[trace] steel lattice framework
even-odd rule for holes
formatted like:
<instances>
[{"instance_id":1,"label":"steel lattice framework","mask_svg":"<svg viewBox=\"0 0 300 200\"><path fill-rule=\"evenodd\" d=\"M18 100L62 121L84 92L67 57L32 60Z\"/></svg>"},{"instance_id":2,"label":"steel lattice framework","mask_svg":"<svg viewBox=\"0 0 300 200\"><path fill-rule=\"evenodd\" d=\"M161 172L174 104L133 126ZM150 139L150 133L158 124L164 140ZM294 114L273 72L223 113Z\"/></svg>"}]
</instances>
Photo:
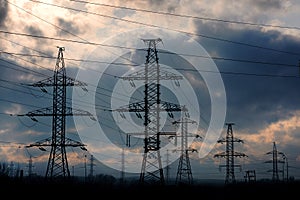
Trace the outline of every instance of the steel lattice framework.
<instances>
[{"instance_id":1,"label":"steel lattice framework","mask_svg":"<svg viewBox=\"0 0 300 200\"><path fill-rule=\"evenodd\" d=\"M66 72L63 54L64 47L57 47L59 49L53 76L41 81L29 85L35 87L40 87L43 92L47 92L45 88L49 86L53 87L53 102L52 107L45 108L29 112L25 115L31 118L32 120L37 121L36 116L52 116L52 137L34 143L27 146L28 147L38 147L42 150L47 150L43 147L51 147L46 173L46 178L62 177L70 177L70 173L68 165L67 155L66 151L66 147L79 147L86 151L85 145L80 142L75 141L65 137L66 125L66 116L88 116L95 120L89 112L77 109L73 109L66 106L66 86L79 86L83 88L83 90L87 91L85 87L86 85L85 83L75 80L66 76Z\"/></svg>"},{"instance_id":2,"label":"steel lattice framework","mask_svg":"<svg viewBox=\"0 0 300 200\"><path fill-rule=\"evenodd\" d=\"M140 176L140 184L165 184L160 153L160 112L167 112L172 118L172 112L186 110L185 108L172 103L161 101L160 97L161 93L160 88L160 80L179 80L183 78L170 72L161 70L159 63L158 52L156 47L158 43L163 41L159 38L157 39L142 39L147 46L147 52L145 65L144 69L131 74L126 77L122 77L123 80L127 80L132 83L135 80L144 80L144 101L133 103L116 110L120 112L134 112L142 118L140 113L144 113L144 142L144 151Z\"/></svg>"},{"instance_id":3,"label":"steel lattice framework","mask_svg":"<svg viewBox=\"0 0 300 200\"><path fill-rule=\"evenodd\" d=\"M282 170L279 170L278 167L278 163L283 163L284 165L284 161L278 159L278 155L284 155L283 153L278 151L276 145L275 141L274 143L273 141L273 150L269 152L265 153L268 154L272 154L272 160L268 161L265 162L268 163L272 163L272 170L267 171L270 172L272 172L272 181L274 182L278 182L279 180L279 172L282 172Z\"/></svg>"},{"instance_id":4,"label":"steel lattice framework","mask_svg":"<svg viewBox=\"0 0 300 200\"><path fill-rule=\"evenodd\" d=\"M234 125L234 123L226 123L227 127L227 131L226 138L224 139L218 140L218 143L226 143L226 151L218 154L214 155L214 157L221 157L226 158L226 165L220 167L226 167L226 176L225 183L227 184L234 183L236 182L235 177L235 173L234 171L235 167L240 167L240 165L236 165L234 162L234 158L237 157L244 157L248 156L243 153L235 152L234 149L234 143L236 142L243 143L243 140L236 138L234 138L233 133L232 125Z\"/></svg>"},{"instance_id":5,"label":"steel lattice framework","mask_svg":"<svg viewBox=\"0 0 300 200\"><path fill-rule=\"evenodd\" d=\"M181 136L180 134L181 140L180 153L181 153L178 166L176 180L176 184L191 184L193 183L193 179L190 161L189 156L189 151L193 152L198 150L194 149L193 149L189 147L188 142L188 137L192 137L188 132L188 124L194 124L197 122L186 117L183 117L180 121L176 121L172 124L177 124L181 123ZM201 136L197 135L196 136L192 136L197 138Z\"/></svg>"}]
</instances>

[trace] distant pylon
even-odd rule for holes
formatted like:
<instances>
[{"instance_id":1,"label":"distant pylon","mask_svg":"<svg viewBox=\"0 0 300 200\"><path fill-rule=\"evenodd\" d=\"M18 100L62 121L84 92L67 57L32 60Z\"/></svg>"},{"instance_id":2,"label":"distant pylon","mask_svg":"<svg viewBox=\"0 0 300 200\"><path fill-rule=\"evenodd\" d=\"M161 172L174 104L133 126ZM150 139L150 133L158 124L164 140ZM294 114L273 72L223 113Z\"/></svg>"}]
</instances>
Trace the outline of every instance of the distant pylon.
<instances>
[{"instance_id":1,"label":"distant pylon","mask_svg":"<svg viewBox=\"0 0 300 200\"><path fill-rule=\"evenodd\" d=\"M181 140L181 145L179 150L180 152L179 164L178 165L177 174L175 183L178 185L179 184L191 184L193 183L193 179L190 161L189 156L189 151L193 152L198 150L190 148L188 144L188 137L199 137L199 135L189 135L188 130L188 125L189 123L194 124L197 122L186 117L182 117L182 119L178 121L173 122L173 124L177 124L181 123L181 136L180 134Z\"/></svg>"},{"instance_id":2,"label":"distant pylon","mask_svg":"<svg viewBox=\"0 0 300 200\"><path fill-rule=\"evenodd\" d=\"M121 183L124 183L125 175L125 151L123 146L121 154Z\"/></svg>"},{"instance_id":3,"label":"distant pylon","mask_svg":"<svg viewBox=\"0 0 300 200\"><path fill-rule=\"evenodd\" d=\"M234 125L234 123L226 123L227 127L228 125L226 137L227 138L218 140L218 143L226 143L226 151L218 154L214 155L214 157L221 157L226 158L226 165L224 166L219 166L222 167L226 167L226 173L225 184L229 184L234 183L236 182L234 169L236 168L234 167L240 167L240 165L236 165L234 162L234 157L245 157L247 156L243 153L235 152L234 149L234 142L238 142L243 143L243 140L236 138L234 138L233 134L232 125Z\"/></svg>"},{"instance_id":4,"label":"distant pylon","mask_svg":"<svg viewBox=\"0 0 300 200\"><path fill-rule=\"evenodd\" d=\"M133 103L118 109L115 111L124 112L134 112L139 118L143 118L145 127L143 135L145 136L144 141L144 151L142 163L142 167L139 180L141 184L165 184L160 152L160 136L162 135L160 132L161 127L160 120L160 112L165 111L172 117L173 116L172 112L186 110L179 105L161 101L160 97L161 93L160 88L160 82L163 80L177 80L182 79L182 77L166 71L161 70L158 60L158 52L156 47L158 43L163 41L159 38L157 39L142 39L147 46L147 53L146 57L145 68L126 77L120 77L124 80L130 81L131 85L134 86L134 80L144 80L144 101ZM139 113L144 112L143 116Z\"/></svg>"},{"instance_id":5,"label":"distant pylon","mask_svg":"<svg viewBox=\"0 0 300 200\"><path fill-rule=\"evenodd\" d=\"M90 160L90 171L88 176L91 178L94 176L94 165L95 167L94 161L94 157L95 156L91 155Z\"/></svg>"},{"instance_id":6,"label":"distant pylon","mask_svg":"<svg viewBox=\"0 0 300 200\"><path fill-rule=\"evenodd\" d=\"M246 172L245 170L245 175L244 179L245 177L245 182L249 183L254 182L256 182L256 174L255 170L248 170Z\"/></svg>"},{"instance_id":7,"label":"distant pylon","mask_svg":"<svg viewBox=\"0 0 300 200\"><path fill-rule=\"evenodd\" d=\"M30 154L30 157L28 161L28 176L31 177L32 177L33 173L33 164L32 157Z\"/></svg>"},{"instance_id":8,"label":"distant pylon","mask_svg":"<svg viewBox=\"0 0 300 200\"><path fill-rule=\"evenodd\" d=\"M268 154L272 154L272 160L266 161L266 163L272 163L273 168L271 168L273 169L268 171L271 172L272 172L272 181L274 182L278 182L279 180L279 172L282 172L282 170L279 170L278 167L278 163L284 163L284 161L278 159L278 154L284 154L281 152L277 151L276 143L274 141L273 144L273 150L269 152L265 153Z\"/></svg>"},{"instance_id":9,"label":"distant pylon","mask_svg":"<svg viewBox=\"0 0 300 200\"><path fill-rule=\"evenodd\" d=\"M34 116L52 116L52 137L48 138L32 144L31 144L26 147L31 147L35 146L44 151L47 150L43 147L51 147L47 168L45 176L47 178L61 177L65 178L69 178L70 174L67 157L66 151L66 147L79 147L86 151L85 145L80 142L65 137L66 123L66 116L89 116L91 119L96 120L89 112L69 107L66 106L66 86L80 86L83 90L87 91L85 83L75 80L66 76L66 72L64 60L63 55L64 47L57 47L59 49L53 76L43 80L29 85L35 87L40 87L43 92L48 92L44 87L48 87L49 86L53 87L53 102L52 107L45 108L30 112L24 115L18 115L21 116L26 116L30 117L34 121L38 121Z\"/></svg>"}]
</instances>

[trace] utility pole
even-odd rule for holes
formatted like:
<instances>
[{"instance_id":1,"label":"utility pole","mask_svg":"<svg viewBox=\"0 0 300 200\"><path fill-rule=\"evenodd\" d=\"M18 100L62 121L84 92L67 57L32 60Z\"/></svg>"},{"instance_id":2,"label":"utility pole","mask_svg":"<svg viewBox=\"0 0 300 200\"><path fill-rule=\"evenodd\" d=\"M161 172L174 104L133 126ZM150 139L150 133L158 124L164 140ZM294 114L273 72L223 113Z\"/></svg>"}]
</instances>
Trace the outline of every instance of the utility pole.
<instances>
[{"instance_id":1,"label":"utility pole","mask_svg":"<svg viewBox=\"0 0 300 200\"><path fill-rule=\"evenodd\" d=\"M226 165L224 166L219 166L222 167L226 167L226 173L225 184L229 184L234 183L236 182L235 177L235 173L234 171L235 167L240 167L240 165L236 165L234 161L234 158L237 157L244 157L248 156L243 153L235 152L234 149L234 143L236 142L243 143L243 140L236 138L233 135L232 125L234 125L234 123L226 123L227 127L227 131L226 138L218 140L217 142L222 144L225 143L226 143L226 151L218 154L214 155L214 157L219 157L226 158Z\"/></svg>"},{"instance_id":2,"label":"utility pole","mask_svg":"<svg viewBox=\"0 0 300 200\"><path fill-rule=\"evenodd\" d=\"M194 124L197 122L186 117L182 117L182 119L178 121L174 121L173 124L177 124L181 123L181 134L180 136L181 138L180 155L176 179L176 184L192 184L193 182L193 178L192 173L189 156L189 151L194 152L198 150L189 148L188 143L188 137L191 137L188 133L188 125L189 123ZM198 135L194 136L192 137L201 137Z\"/></svg>"},{"instance_id":3,"label":"utility pole","mask_svg":"<svg viewBox=\"0 0 300 200\"><path fill-rule=\"evenodd\" d=\"M66 91L67 86L80 86L83 90L87 91L85 83L78 81L66 76L66 72L63 54L65 47L58 47L58 54L55 67L53 76L43 80L37 82L33 84L29 84L29 86L38 87L44 92L48 91L44 88L49 86L53 87L53 100L52 107L45 108L29 112L24 115L18 115L21 116L28 116L34 121L38 122L38 120L34 117L39 116L52 116L52 136L48 138L34 143L27 146L28 147L37 147L41 150L46 151L45 147L51 147L45 178L53 178L58 177L69 178L70 174L67 157L66 151L66 147L79 147L83 150L86 150L85 145L80 142L70 139L65 136L66 124L66 116L89 116L92 120L96 120L89 112L69 107L66 106L66 100L67 96Z\"/></svg>"},{"instance_id":4,"label":"utility pole","mask_svg":"<svg viewBox=\"0 0 300 200\"><path fill-rule=\"evenodd\" d=\"M279 180L279 172L280 172L282 171L278 169L278 163L284 163L283 161L278 159L278 154L284 155L282 154L284 153L277 151L276 143L274 141L273 143L273 150L269 152L265 153L268 154L272 154L272 160L267 161L264 163L272 163L273 168L271 168L273 169L268 171L268 172L272 172L272 181L274 182L278 182Z\"/></svg>"},{"instance_id":5,"label":"utility pole","mask_svg":"<svg viewBox=\"0 0 300 200\"><path fill-rule=\"evenodd\" d=\"M163 41L160 38L156 39L142 39L147 46L147 53L146 57L145 68L126 77L120 77L124 80L130 81L131 85L134 86L133 81L136 80L144 80L144 101L133 103L121 108L117 109L120 113L125 112L134 112L139 118L143 118L144 122L144 151L139 182L142 184L165 184L160 152L160 137L163 133L160 133L160 112L164 111L168 113L171 118L173 116L172 112L185 110L181 106L171 103L161 101L160 96L161 95L160 84L161 80L177 80L182 79L182 77L166 71L162 71L160 68L157 47L156 49L158 43ZM144 112L143 116L139 113Z\"/></svg>"}]
</instances>

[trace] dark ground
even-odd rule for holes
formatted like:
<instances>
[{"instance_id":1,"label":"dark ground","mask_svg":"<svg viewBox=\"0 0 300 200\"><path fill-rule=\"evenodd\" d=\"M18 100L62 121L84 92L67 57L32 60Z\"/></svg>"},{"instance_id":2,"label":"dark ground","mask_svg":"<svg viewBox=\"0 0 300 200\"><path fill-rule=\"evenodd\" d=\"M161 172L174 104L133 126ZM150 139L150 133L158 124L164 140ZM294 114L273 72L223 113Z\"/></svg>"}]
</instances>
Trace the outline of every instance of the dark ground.
<instances>
[{"instance_id":1,"label":"dark ground","mask_svg":"<svg viewBox=\"0 0 300 200\"><path fill-rule=\"evenodd\" d=\"M92 181L64 180L46 181L43 179L33 179L29 180L25 179L22 180L18 179L17 180L6 178L0 180L0 191L2 195L11 198L18 197L35 199L33 198L56 198L60 199L65 198L72 198L93 197L94 199L121 198L154 199L169 198L180 198L184 199L191 198L202 199L200 198L221 199L262 199L281 198L285 199L298 196L300 191L300 181L282 182L275 183L271 182L260 181L249 183L244 182L232 184L208 184L208 183L189 185L140 185L134 182L122 184L114 180L109 179L98 181Z\"/></svg>"}]
</instances>

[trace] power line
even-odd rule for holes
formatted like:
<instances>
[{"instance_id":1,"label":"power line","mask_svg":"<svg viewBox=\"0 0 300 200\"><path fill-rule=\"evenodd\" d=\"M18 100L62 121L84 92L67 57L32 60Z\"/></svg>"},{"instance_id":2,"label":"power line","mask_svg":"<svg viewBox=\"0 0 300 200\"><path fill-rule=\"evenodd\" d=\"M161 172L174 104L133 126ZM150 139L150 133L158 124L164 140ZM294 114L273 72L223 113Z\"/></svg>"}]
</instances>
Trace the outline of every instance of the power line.
<instances>
[{"instance_id":1,"label":"power line","mask_svg":"<svg viewBox=\"0 0 300 200\"><path fill-rule=\"evenodd\" d=\"M219 73L229 75L246 75L250 76L267 77L271 77L290 78L299 78L299 76L289 75L268 74L266 74L248 73L240 72L232 72L220 71L218 72L206 70L200 70L198 71L213 73ZM221 60L228 61L243 62L257 64L271 65L276 66L274 65L281 66L294 67L296 68L297 66L291 64L277 63L266 62L250 60L234 59L230 58L216 57L212 57L212 59L216 59ZM28 34L18 33L13 33L5 31L0 31L0 32L4 32L9 34L13 34L25 36L42 38L47 39L59 40L63 40L72 42L76 42L89 44L93 44L95 45L97 43L89 43L71 40L65 39L53 38L49 37L32 35ZM188 71L194 71L196 72L198 70L192 69L188 69L174 68L175 70ZM183 54L179 54L178 55L192 56L203 57L207 57L205 56L195 55ZM117 76L106 73L108 75L118 78ZM120 47L122 48L132 49L134 48L126 47ZM118 63L118 65L122 65L122 63ZM110 46L113 47L118 47L116 46ZM8 62L8 61L3 60L3 61ZM74 60L76 59L72 59L70 60ZM124 65L126 65L125 62ZM164 53L166 52L161 52ZM37 73L39 72L34 72Z\"/></svg>"},{"instance_id":2,"label":"power line","mask_svg":"<svg viewBox=\"0 0 300 200\"><path fill-rule=\"evenodd\" d=\"M202 72L213 73L229 75L244 75L249 76L266 77L270 77L287 78L300 78L299 76L293 75L286 75L270 74L264 74L250 73L238 72L222 71L214 71L204 70L190 69L178 68L174 68L175 70L184 71L196 72L200 71Z\"/></svg>"},{"instance_id":3,"label":"power line","mask_svg":"<svg viewBox=\"0 0 300 200\"><path fill-rule=\"evenodd\" d=\"M194 57L209 59L216 60L228 61L237 62L248 63L265 65L276 66L282 66L287 67L298 68L300 67L294 64L279 63L271 62L267 62L256 60L237 59L233 58L229 58L213 56L197 55L193 54L173 53L174 52L160 51L158 50L160 54L168 54L181 56ZM136 64L123 63L115 62L106 62L102 61L85 59L65 58L65 60L67 60L79 62L87 62L105 64L109 64L118 65L123 66L121 65L128 66L140 66ZM57 59L53 56L49 56L32 54L16 53L4 51L0 51L0 53L11 55L25 56L32 57L36 57L52 59ZM128 49L128 50L145 51L145 49L140 49L129 47L120 46L106 45L112 47ZM55 39L59 39L57 38L52 38ZM61 39L59 40L63 40L65 39ZM43 39L45 38L40 38Z\"/></svg>"},{"instance_id":4,"label":"power line","mask_svg":"<svg viewBox=\"0 0 300 200\"><path fill-rule=\"evenodd\" d=\"M27 34L13 33L10 32L12 34L16 34L25 36L29 36L41 38L47 39L60 40L72 42L85 43L85 44L102 45L102 44L93 43L87 42L83 42L72 40L62 39L49 37L41 36L36 36ZM219 58L215 57L214 59L230 60L233 61L233 60L239 62L243 62L246 60L241 60L226 58ZM272 75L261 75L245 73L236 73L239 75L246 75L263 76L274 76ZM274 64L276 63L271 63L256 61L250 61L250 62L262 64ZM111 47L125 48L129 49L128 47L114 46L108 45ZM225 72L223 73L230 74L237 74L235 73L229 72ZM292 77L290 76L277 76L276 74L276 77ZM50 5L54 6L58 6L56 5L50 4ZM8 33L8 32L0 31L1 32ZM40 2L38 3L42 3L44 2ZM49 4L47 3L46 3L47 5ZM290 65L291 67L293 66L291 65ZM291 53L294 54L296 53Z\"/></svg>"},{"instance_id":5,"label":"power line","mask_svg":"<svg viewBox=\"0 0 300 200\"><path fill-rule=\"evenodd\" d=\"M2 61L10 64L15 66L19 68L20 68L22 69L18 69L3 65L0 66L3 67L11 69L22 72L29 73L31 72L39 75L46 76L48 76L42 73L38 72L37 72L33 70L26 68L17 64L4 59L0 58L0 61Z\"/></svg>"},{"instance_id":6,"label":"power line","mask_svg":"<svg viewBox=\"0 0 300 200\"><path fill-rule=\"evenodd\" d=\"M129 7L112 5L108 4L85 1L75 0L69 0L74 2L81 3L90 4L100 6L115 8L128 10L135 11L145 12L155 14L163 15L180 17L184 18L188 18L206 21L212 21L217 22L234 24L247 25L264 27L277 28L287 29L291 29L300 30L300 27L294 26L284 26L268 24L259 23L240 21L228 20L216 18L204 17L195 16L183 14L179 14L167 12L156 11ZM30 0L30 1L37 2L39 1Z\"/></svg>"},{"instance_id":7,"label":"power line","mask_svg":"<svg viewBox=\"0 0 300 200\"><path fill-rule=\"evenodd\" d=\"M60 29L60 30L72 35L73 36L77 37L78 38L83 41L88 42L87 40L77 35L54 24L49 22L46 20L42 18L37 16L30 12L6 0L6 2L27 13L43 21L44 22L53 26L56 28ZM119 57L124 59L127 60L128 60L128 59L122 56L118 55ZM106 51L107 51L115 55L116 55L115 53L110 51L106 49ZM53 4L51 4L43 3L47 5L51 5L56 6ZM38 3L42 3L44 2L40 2Z\"/></svg>"},{"instance_id":8,"label":"power line","mask_svg":"<svg viewBox=\"0 0 300 200\"><path fill-rule=\"evenodd\" d=\"M136 24L144 26L146 26L154 28L158 28L162 29L169 30L185 34L204 38L218 41L223 42L230 43L238 45L246 46L254 48L262 49L277 52L294 55L300 55L299 53L290 52L282 50L275 49L247 43L235 41L227 39L210 36L202 34L188 32L186 31L176 29L165 27L160 26L152 24L135 21L108 15L101 14L73 8L58 5L39 1L34 1L34 2L52 6L70 10L78 12L81 12L94 15L117 20L122 21L128 23Z\"/></svg>"},{"instance_id":9,"label":"power line","mask_svg":"<svg viewBox=\"0 0 300 200\"><path fill-rule=\"evenodd\" d=\"M50 21L45 20L42 18L34 14L33 13L26 10L20 7L15 4L14 4L7 0L4 0L8 3L25 12L43 21L44 22L49 24L64 32L65 32L71 35L81 39L83 40L85 40L80 37L67 30L63 29L60 27L54 24L49 22Z\"/></svg>"}]
</instances>

